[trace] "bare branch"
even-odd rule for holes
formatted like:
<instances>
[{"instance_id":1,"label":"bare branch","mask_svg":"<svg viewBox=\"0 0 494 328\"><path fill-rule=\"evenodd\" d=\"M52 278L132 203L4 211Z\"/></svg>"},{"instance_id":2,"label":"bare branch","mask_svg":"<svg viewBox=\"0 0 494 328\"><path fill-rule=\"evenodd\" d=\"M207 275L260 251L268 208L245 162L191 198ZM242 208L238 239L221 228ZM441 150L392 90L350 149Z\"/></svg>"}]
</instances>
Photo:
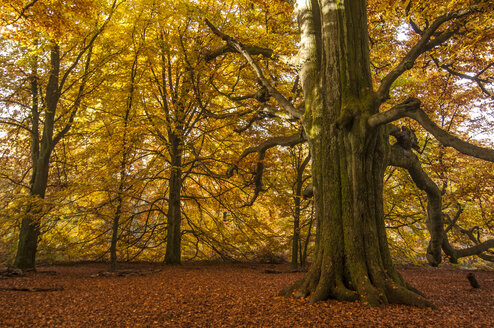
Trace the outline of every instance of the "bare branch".
<instances>
[{"instance_id":1,"label":"bare branch","mask_svg":"<svg viewBox=\"0 0 494 328\"><path fill-rule=\"evenodd\" d=\"M261 47L252 45L244 45L244 48L251 56L256 55L261 55L267 58L271 58L273 54L273 50L271 49ZM217 57L227 53L233 53L237 51L229 45L227 45L212 51L206 54L205 55L205 59L206 61L210 61L216 58Z\"/></svg>"},{"instance_id":2,"label":"bare branch","mask_svg":"<svg viewBox=\"0 0 494 328\"><path fill-rule=\"evenodd\" d=\"M448 227L445 229L445 233L448 233L456 224L456 223L460 217L460 216L463 211L463 209L459 203L458 202L457 207L458 209L453 220L450 219L448 215L444 214L444 216L448 219L449 223Z\"/></svg>"},{"instance_id":3,"label":"bare branch","mask_svg":"<svg viewBox=\"0 0 494 328\"><path fill-rule=\"evenodd\" d=\"M274 137L265 141L258 146L246 148L234 164L228 168L225 174L218 174L211 171L200 159L196 151L192 146L191 151L196 157L200 166L206 171L208 175L214 178L228 179L234 175L238 170L238 163L250 154L254 153L258 154L256 169L254 172L253 183L255 187L253 195L249 202L243 205L243 207L252 205L263 190L262 187L262 176L264 168L264 160L266 152L268 149L278 146L287 147L291 147L306 141L301 131L289 136Z\"/></svg>"},{"instance_id":4,"label":"bare branch","mask_svg":"<svg viewBox=\"0 0 494 328\"><path fill-rule=\"evenodd\" d=\"M254 186L255 184L254 194L249 202L242 206L251 206L255 201L261 192L263 191L262 186L262 178L264 167L264 160L266 151L271 148L278 146L284 147L289 146L291 147L296 145L305 141L302 133L298 132L290 136L284 137L275 137L267 140L259 145L255 147L247 148L241 155L238 161L242 160L244 158L250 154L256 152L258 153L257 165L254 174Z\"/></svg>"},{"instance_id":5,"label":"bare branch","mask_svg":"<svg viewBox=\"0 0 494 328\"><path fill-rule=\"evenodd\" d=\"M431 134L446 147L452 147L464 154L491 162L494 162L494 150L492 149L477 146L462 140L454 136L443 130L432 121L422 109L416 109L418 110L408 112L407 116L413 119L421 124L423 128L427 130Z\"/></svg>"},{"instance_id":6,"label":"bare branch","mask_svg":"<svg viewBox=\"0 0 494 328\"><path fill-rule=\"evenodd\" d=\"M426 192L428 197L427 214L427 227L431 237L427 251L427 260L432 266L436 266L440 264L442 259L442 255L441 251L443 242L444 231L443 230L442 205L441 191L422 168L420 162L415 154L409 150L404 149L401 145L397 144L391 148L389 160L389 165L400 167L406 169L409 173L412 179L418 188Z\"/></svg>"},{"instance_id":7,"label":"bare branch","mask_svg":"<svg viewBox=\"0 0 494 328\"><path fill-rule=\"evenodd\" d=\"M444 42L454 35L456 31L445 31L438 34L437 31L443 24L449 21L467 16L473 13L477 10L475 6L470 8L458 10L450 13L445 14L439 17L427 28L421 33L421 39L412 47L399 64L384 77L377 92L379 99L383 102L388 99L391 86L395 80L405 72L413 67L416 60L419 56Z\"/></svg>"},{"instance_id":8,"label":"bare branch","mask_svg":"<svg viewBox=\"0 0 494 328\"><path fill-rule=\"evenodd\" d=\"M30 133L34 132L28 127L27 127L13 119L9 118L0 118L0 124L2 124L11 125L27 131Z\"/></svg>"},{"instance_id":9,"label":"bare branch","mask_svg":"<svg viewBox=\"0 0 494 328\"><path fill-rule=\"evenodd\" d=\"M73 123L81 104L85 87L89 78L88 73L91 62L92 52L93 48L92 45L89 49L86 61L84 68L84 73L78 92L76 99L74 102L72 111L71 112L68 121L64 127L53 139L51 145L53 149L58 143L67 133L70 129Z\"/></svg>"},{"instance_id":10,"label":"bare branch","mask_svg":"<svg viewBox=\"0 0 494 328\"><path fill-rule=\"evenodd\" d=\"M484 85L485 84L489 84L493 82L491 77L490 79L480 78L480 76L490 68L494 66L494 62L489 64L477 74L473 76L463 73L457 71L452 68L451 65L445 64L440 64L438 59L432 56L431 57L438 68L441 68L445 70L450 74L458 77L462 79L466 79L475 82L479 87L482 91L484 93L488 96L494 99L492 92L488 91Z\"/></svg>"},{"instance_id":11,"label":"bare branch","mask_svg":"<svg viewBox=\"0 0 494 328\"><path fill-rule=\"evenodd\" d=\"M420 123L422 127L430 133L440 142L447 147L452 147L462 153L467 155L488 161L494 162L494 150L488 148L480 147L462 140L448 133L435 124L420 107L420 101L415 98L411 98L399 105L398 105L387 111L375 114L369 118L368 123L371 127L375 127L379 125L388 123L399 119L403 117L408 117Z\"/></svg>"},{"instance_id":12,"label":"bare branch","mask_svg":"<svg viewBox=\"0 0 494 328\"><path fill-rule=\"evenodd\" d=\"M18 16L15 20L8 24L13 24L17 22L18 20L22 18L26 18L26 11L33 6L39 1L37 0L32 0L32 1L23 7L20 11Z\"/></svg>"},{"instance_id":13,"label":"bare branch","mask_svg":"<svg viewBox=\"0 0 494 328\"><path fill-rule=\"evenodd\" d=\"M293 116L297 118L302 118L303 113L293 106L294 105L280 93L277 89L273 87L270 83L264 76L260 68L249 53L241 43L235 40L231 37L223 33L216 28L210 21L206 19L205 22L208 26L213 32L215 34L224 40L231 47L245 58L252 69L261 83L267 90L268 92L279 104L282 107Z\"/></svg>"},{"instance_id":14,"label":"bare branch","mask_svg":"<svg viewBox=\"0 0 494 328\"><path fill-rule=\"evenodd\" d=\"M67 69L64 74L59 84L59 88L58 93L62 93L63 88L68 78L79 62L85 53L92 48L95 42L98 37L104 30L111 19L116 9L122 2L118 3L117 0L114 0L112 4L110 13L101 26L93 35L90 40L88 44L84 46L82 50L79 52L74 61Z\"/></svg>"},{"instance_id":15,"label":"bare branch","mask_svg":"<svg viewBox=\"0 0 494 328\"><path fill-rule=\"evenodd\" d=\"M405 10L406 15L409 17L409 22L412 28L417 34L422 35L423 32L419 27L413 20L411 17L410 12L413 2L411 1L409 1L407 6Z\"/></svg>"},{"instance_id":16,"label":"bare branch","mask_svg":"<svg viewBox=\"0 0 494 328\"><path fill-rule=\"evenodd\" d=\"M265 141L258 146L252 147L245 149L239 158L238 162L250 154L257 152L257 153L264 152L271 148L278 146L286 147L289 146L291 147L306 141L302 134L298 132L290 136L274 137Z\"/></svg>"},{"instance_id":17,"label":"bare branch","mask_svg":"<svg viewBox=\"0 0 494 328\"><path fill-rule=\"evenodd\" d=\"M456 216L455 214L455 219L449 222L449 227L454 227L467 236L475 245L473 246L462 249L457 249L452 246L449 242L447 235L445 234L443 241L443 248L444 252L448 255L452 263L456 263L459 258L471 256L476 255L485 260L494 262L494 256L489 255L484 253L490 249L494 248L494 239L490 239L484 242L481 242L474 236L473 229L470 230L462 229L456 222L462 212L462 208L460 206Z\"/></svg>"},{"instance_id":18,"label":"bare branch","mask_svg":"<svg viewBox=\"0 0 494 328\"><path fill-rule=\"evenodd\" d=\"M405 102L401 103L386 111L378 113L373 115L368 119L368 123L371 128L374 128L380 125L390 123L403 117L407 116L407 112L414 110L419 109L421 103L419 99L413 98L408 98Z\"/></svg>"}]
</instances>

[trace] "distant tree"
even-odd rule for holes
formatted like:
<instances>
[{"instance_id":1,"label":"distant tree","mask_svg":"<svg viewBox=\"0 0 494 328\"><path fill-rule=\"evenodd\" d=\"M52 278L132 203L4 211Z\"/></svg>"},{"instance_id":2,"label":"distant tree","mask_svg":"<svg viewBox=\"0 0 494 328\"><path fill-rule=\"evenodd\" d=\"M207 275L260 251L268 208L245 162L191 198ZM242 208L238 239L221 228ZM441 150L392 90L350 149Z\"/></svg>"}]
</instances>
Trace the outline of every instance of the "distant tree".
<instances>
[{"instance_id":1,"label":"distant tree","mask_svg":"<svg viewBox=\"0 0 494 328\"><path fill-rule=\"evenodd\" d=\"M31 179L29 187L30 199L24 208L17 252L14 265L23 269L34 269L40 228L40 218L43 212L43 202L46 192L49 175L51 156L57 144L66 136L82 106L83 99L93 88L89 81L95 66L92 60L95 43L109 21L116 5L114 1L106 18L101 24L92 26L86 34L77 39L67 38L64 32L68 33L70 29L75 29L61 12L57 19L43 16L49 11L65 10L61 8L38 8L36 3L22 9L15 21L13 29L19 33L12 41L23 47L31 48L24 55L30 71L26 78L29 82L29 89L20 84L6 100L10 104L15 100L23 112L20 116L23 123L18 123L18 117L7 117L2 123L7 124L19 124L29 132L31 148ZM35 15L25 16L28 9L35 11ZM43 59L44 55L49 56L45 67ZM91 15L83 11L83 15L89 20ZM25 44L30 37L32 44ZM63 13L67 16L73 9Z\"/></svg>"}]
</instances>

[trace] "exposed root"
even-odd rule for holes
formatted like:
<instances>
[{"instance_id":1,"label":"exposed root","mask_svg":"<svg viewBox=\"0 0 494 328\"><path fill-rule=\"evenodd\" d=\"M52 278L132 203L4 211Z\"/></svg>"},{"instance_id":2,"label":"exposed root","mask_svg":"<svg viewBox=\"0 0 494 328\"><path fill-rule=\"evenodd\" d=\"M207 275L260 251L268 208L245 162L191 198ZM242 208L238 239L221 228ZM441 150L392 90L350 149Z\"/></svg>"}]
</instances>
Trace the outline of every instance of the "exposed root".
<instances>
[{"instance_id":1,"label":"exposed root","mask_svg":"<svg viewBox=\"0 0 494 328\"><path fill-rule=\"evenodd\" d=\"M386 304L387 302L384 297L384 294L379 291L376 287L372 285L367 276L364 276L364 279L357 284L356 288L360 299L364 304L369 305L375 307L379 306L382 304Z\"/></svg>"},{"instance_id":2,"label":"exposed root","mask_svg":"<svg viewBox=\"0 0 494 328\"><path fill-rule=\"evenodd\" d=\"M393 283L386 284L386 293L390 302L390 303L397 304L410 305L422 308L430 307L435 309L436 308L434 304L422 296L412 291L405 287L399 286Z\"/></svg>"},{"instance_id":3,"label":"exposed root","mask_svg":"<svg viewBox=\"0 0 494 328\"><path fill-rule=\"evenodd\" d=\"M332 294L334 298L343 301L347 301L351 302L359 300L359 296L357 292L351 290L346 287L341 280L338 280L336 284L332 290Z\"/></svg>"},{"instance_id":4,"label":"exposed root","mask_svg":"<svg viewBox=\"0 0 494 328\"><path fill-rule=\"evenodd\" d=\"M294 291L298 289L304 281L304 278L303 278L301 279L300 279L296 282L293 284L285 286L279 293L278 295L288 297L292 295Z\"/></svg>"},{"instance_id":5,"label":"exposed root","mask_svg":"<svg viewBox=\"0 0 494 328\"><path fill-rule=\"evenodd\" d=\"M357 291L350 289L341 281L332 284L328 279L318 279L316 284L313 276L308 275L293 284L286 286L278 295L283 296L306 297L310 295L310 302L313 303L326 300L332 298L342 301L353 301L360 300L363 304L375 307L388 304L399 304L415 306L421 308L431 307L436 308L433 303L426 299L422 293L414 288L403 282L397 283L390 279L386 279L381 289L375 286L367 279L363 279L358 286L356 286Z\"/></svg>"}]
</instances>

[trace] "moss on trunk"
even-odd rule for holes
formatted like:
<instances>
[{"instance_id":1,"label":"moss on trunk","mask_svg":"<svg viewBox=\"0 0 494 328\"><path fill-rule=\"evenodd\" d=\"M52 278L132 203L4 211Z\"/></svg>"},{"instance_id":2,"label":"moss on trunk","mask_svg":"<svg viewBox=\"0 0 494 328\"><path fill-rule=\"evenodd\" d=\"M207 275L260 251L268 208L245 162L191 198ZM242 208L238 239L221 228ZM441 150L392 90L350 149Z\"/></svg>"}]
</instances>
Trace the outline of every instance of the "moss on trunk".
<instances>
[{"instance_id":1,"label":"moss on trunk","mask_svg":"<svg viewBox=\"0 0 494 328\"><path fill-rule=\"evenodd\" d=\"M379 101L372 89L369 56L365 1L352 1L351 6L343 1L326 0L312 3L304 8L302 1L296 8L301 21L303 53L307 54L301 76L303 82L306 108L304 122L313 160L312 169L316 220L318 224L316 252L315 259L305 277L282 291L281 295L310 296L312 302L333 298L350 301L355 300L374 306L391 303L409 304L424 307L433 305L406 283L394 267L389 252L384 224L383 201L383 180L388 150L388 140L384 128L372 129L367 124L369 116L379 111Z\"/></svg>"}]
</instances>

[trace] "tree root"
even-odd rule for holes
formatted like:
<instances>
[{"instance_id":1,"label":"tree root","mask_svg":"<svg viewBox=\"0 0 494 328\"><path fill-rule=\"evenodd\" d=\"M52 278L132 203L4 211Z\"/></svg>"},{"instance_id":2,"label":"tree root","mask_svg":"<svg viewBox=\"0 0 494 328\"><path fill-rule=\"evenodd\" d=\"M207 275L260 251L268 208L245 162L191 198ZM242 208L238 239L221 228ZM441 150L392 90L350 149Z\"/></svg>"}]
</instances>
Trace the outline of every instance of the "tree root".
<instances>
[{"instance_id":1,"label":"tree root","mask_svg":"<svg viewBox=\"0 0 494 328\"><path fill-rule=\"evenodd\" d=\"M430 307L435 309L436 308L434 304L422 296L412 291L405 287L397 285L393 283L388 283L390 284L386 284L386 294L390 303L395 304L411 305L416 307L423 308Z\"/></svg>"},{"instance_id":2,"label":"tree root","mask_svg":"<svg viewBox=\"0 0 494 328\"><path fill-rule=\"evenodd\" d=\"M311 275L308 275L293 284L287 286L278 294L281 296L306 297L310 295L310 302L313 303L326 300L331 298L343 301L355 301L360 300L363 304L375 307L382 305L393 304L399 304L415 306L421 308L436 308L433 303L426 299L421 292L405 283L403 286L396 283L390 279L386 279L383 288L379 288L375 286L368 280L363 279L356 291L349 288L341 282L334 283L328 286L329 281L324 281L318 280L317 284Z\"/></svg>"}]
</instances>

